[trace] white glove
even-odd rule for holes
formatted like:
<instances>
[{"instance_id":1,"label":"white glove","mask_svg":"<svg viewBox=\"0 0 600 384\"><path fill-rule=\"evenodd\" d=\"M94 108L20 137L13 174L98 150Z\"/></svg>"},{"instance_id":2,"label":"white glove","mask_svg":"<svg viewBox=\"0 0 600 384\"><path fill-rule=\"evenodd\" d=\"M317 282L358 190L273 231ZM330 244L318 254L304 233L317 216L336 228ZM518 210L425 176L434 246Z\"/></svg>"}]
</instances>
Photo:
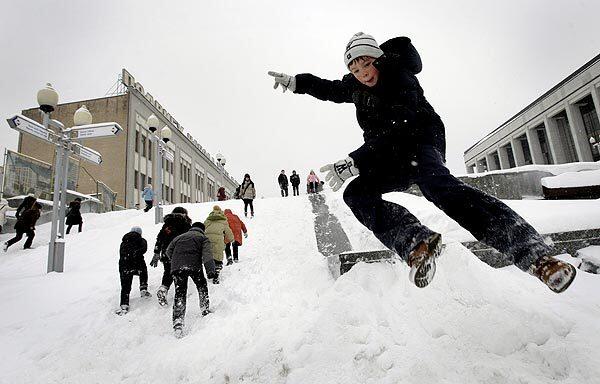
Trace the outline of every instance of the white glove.
<instances>
[{"instance_id":1,"label":"white glove","mask_svg":"<svg viewBox=\"0 0 600 384\"><path fill-rule=\"evenodd\" d=\"M292 76L282 73L275 72L270 70L267 74L274 77L275 83L273 88L275 89L281 84L283 92L289 89L292 92L294 92L296 88L296 81L295 76Z\"/></svg>"},{"instance_id":2,"label":"white glove","mask_svg":"<svg viewBox=\"0 0 600 384\"><path fill-rule=\"evenodd\" d=\"M354 166L354 161L350 156L345 159L337 162L333 164L329 164L324 166L319 170L322 172L326 172L325 180L327 181L334 191L339 190L347 179L351 177L359 174L359 170Z\"/></svg>"}]
</instances>

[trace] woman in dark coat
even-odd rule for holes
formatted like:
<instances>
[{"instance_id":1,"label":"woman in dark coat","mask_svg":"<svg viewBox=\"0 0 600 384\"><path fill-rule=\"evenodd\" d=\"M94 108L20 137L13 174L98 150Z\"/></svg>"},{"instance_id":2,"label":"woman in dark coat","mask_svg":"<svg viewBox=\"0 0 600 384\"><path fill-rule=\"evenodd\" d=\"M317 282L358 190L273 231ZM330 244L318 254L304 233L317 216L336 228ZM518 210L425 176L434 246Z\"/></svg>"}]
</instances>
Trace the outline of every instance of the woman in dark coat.
<instances>
[{"instance_id":1,"label":"woman in dark coat","mask_svg":"<svg viewBox=\"0 0 600 384\"><path fill-rule=\"evenodd\" d=\"M81 204L81 198L75 198L74 201L70 202L66 217L66 223L67 225L66 234L69 234L72 226L74 225L78 225L78 232L82 232L82 217L80 212Z\"/></svg>"},{"instance_id":2,"label":"woman in dark coat","mask_svg":"<svg viewBox=\"0 0 600 384\"><path fill-rule=\"evenodd\" d=\"M35 235L35 225L40 216L42 205L39 203L35 202L31 208L27 209L21 214L15 225L16 236L5 243L3 249L6 252L9 247L15 243L19 242L22 238L24 233L27 235L27 239L24 245L24 249L30 249Z\"/></svg>"}]
</instances>

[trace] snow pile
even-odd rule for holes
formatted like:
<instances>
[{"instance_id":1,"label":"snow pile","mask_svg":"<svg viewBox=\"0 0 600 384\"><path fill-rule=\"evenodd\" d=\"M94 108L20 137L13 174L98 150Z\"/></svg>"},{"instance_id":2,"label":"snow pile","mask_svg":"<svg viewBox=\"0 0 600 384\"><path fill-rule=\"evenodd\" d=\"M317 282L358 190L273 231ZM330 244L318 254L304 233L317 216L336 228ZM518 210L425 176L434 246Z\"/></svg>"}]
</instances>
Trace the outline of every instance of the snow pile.
<instances>
[{"instance_id":1,"label":"snow pile","mask_svg":"<svg viewBox=\"0 0 600 384\"><path fill-rule=\"evenodd\" d=\"M555 176L542 178L541 181L542 186L549 188L567 188L591 186L600 186L600 169L598 170L574 172L568 172Z\"/></svg>"},{"instance_id":2,"label":"snow pile","mask_svg":"<svg viewBox=\"0 0 600 384\"><path fill-rule=\"evenodd\" d=\"M45 274L49 224L40 226L32 251L23 251L16 245L0 257L0 288L3 293L3 314L0 318L0 383L181 382L198 383L482 383L549 383L595 383L600 376L600 301L598 276L580 272L572 287L564 294L555 295L536 280L513 267L495 270L482 263L459 243L451 242L439 260L438 276L427 289L418 289L408 282L408 268L403 264L359 264L336 281L331 278L325 259L316 250L311 207L306 197L255 200L256 219L245 219L250 235L240 250L240 263L224 269L220 286L209 285L212 314L205 318L200 317L197 292L190 281L185 337L179 341L172 336L171 308L159 308L155 297L148 301L137 297L137 277L133 286L130 313L122 317L113 315L119 301L118 248L122 235L134 225L141 225L151 247L159 228L153 224L153 212L125 211L84 215L84 233L69 235L64 274ZM454 241L464 235L453 222L419 197L391 193L388 198L404 202L419 218ZM380 243L355 221L337 194L327 194L329 208L338 216L356 250L380 248ZM214 203L185 205L194 220L204 220ZM150 291L155 294L163 269L149 268ZM219 205L240 214L241 202L229 201ZM533 214L537 208L523 210Z\"/></svg>"},{"instance_id":3,"label":"snow pile","mask_svg":"<svg viewBox=\"0 0 600 384\"><path fill-rule=\"evenodd\" d=\"M528 165L500 170L486 171L482 173L477 173L460 175L460 177L470 177L474 178L486 175L493 174L513 173L537 171L550 173L554 175L558 175L569 172L576 172L596 170L600 170L600 162L572 162L574 163L556 164L542 164Z\"/></svg>"}]
</instances>

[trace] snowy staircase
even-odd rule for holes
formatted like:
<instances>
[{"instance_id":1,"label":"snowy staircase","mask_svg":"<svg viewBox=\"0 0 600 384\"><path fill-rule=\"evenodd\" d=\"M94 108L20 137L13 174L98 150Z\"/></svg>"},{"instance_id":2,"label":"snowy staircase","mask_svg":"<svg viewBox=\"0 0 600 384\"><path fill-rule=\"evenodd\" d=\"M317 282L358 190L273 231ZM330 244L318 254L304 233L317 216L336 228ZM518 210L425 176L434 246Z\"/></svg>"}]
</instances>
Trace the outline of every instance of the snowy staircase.
<instances>
[{"instance_id":1,"label":"snowy staircase","mask_svg":"<svg viewBox=\"0 0 600 384\"><path fill-rule=\"evenodd\" d=\"M347 272L356 264L360 262L393 262L398 257L395 253L389 250L353 251L347 236L338 219L330 212L323 195L316 194L309 197L315 216L315 234L319 252L327 258L330 271L335 278ZM600 229L588 229L572 231L544 234L543 237L549 237L552 241L555 254L567 253L573 256L577 256L577 251L591 245L600 245ZM481 260L494 268L500 268L513 264L506 257L496 250L478 241L472 241L461 243ZM600 266L596 268L587 268L591 272L600 270Z\"/></svg>"}]
</instances>

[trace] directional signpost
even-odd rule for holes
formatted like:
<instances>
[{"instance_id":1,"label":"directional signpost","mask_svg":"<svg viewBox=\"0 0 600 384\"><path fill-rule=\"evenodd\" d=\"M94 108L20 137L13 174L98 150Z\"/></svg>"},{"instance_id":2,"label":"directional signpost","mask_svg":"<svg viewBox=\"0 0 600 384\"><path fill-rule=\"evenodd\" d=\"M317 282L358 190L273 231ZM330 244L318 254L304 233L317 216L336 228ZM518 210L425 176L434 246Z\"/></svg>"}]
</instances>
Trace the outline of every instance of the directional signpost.
<instances>
[{"instance_id":1,"label":"directional signpost","mask_svg":"<svg viewBox=\"0 0 600 384\"><path fill-rule=\"evenodd\" d=\"M75 141L96 138L117 136L123 129L115 122L78 125L68 129L64 129L64 125L56 120L50 120L50 112L54 109L44 110L41 106L43 117L43 124L21 115L16 115L7 120L10 127L24 134L28 134L53 144L56 148L56 153L54 165L54 188L51 237L49 246L47 271L63 272L64 262L64 223L66 208L67 180L69 155L71 154L97 165L101 165L102 157L100 153ZM91 115L83 105L84 119L91 123ZM57 129L57 134L48 129L49 125ZM78 111L74 120L78 121L77 116Z\"/></svg>"},{"instance_id":2,"label":"directional signpost","mask_svg":"<svg viewBox=\"0 0 600 384\"><path fill-rule=\"evenodd\" d=\"M77 143L73 144L74 149L74 153L78 155L83 159L95 164L100 165L102 162L102 158L101 154L96 151L89 148L83 146Z\"/></svg>"},{"instance_id":3,"label":"directional signpost","mask_svg":"<svg viewBox=\"0 0 600 384\"><path fill-rule=\"evenodd\" d=\"M10 127L18 131L31 135L49 142L54 142L53 136L55 139L56 135L50 131L41 124L35 121L24 116L19 115L15 115L15 116L7 120Z\"/></svg>"},{"instance_id":4,"label":"directional signpost","mask_svg":"<svg viewBox=\"0 0 600 384\"><path fill-rule=\"evenodd\" d=\"M71 128L71 131L75 132L75 139L84 139L91 138L108 137L117 135L123 130L118 124L114 123L99 123L97 124L93 124L75 127Z\"/></svg>"}]
</instances>

